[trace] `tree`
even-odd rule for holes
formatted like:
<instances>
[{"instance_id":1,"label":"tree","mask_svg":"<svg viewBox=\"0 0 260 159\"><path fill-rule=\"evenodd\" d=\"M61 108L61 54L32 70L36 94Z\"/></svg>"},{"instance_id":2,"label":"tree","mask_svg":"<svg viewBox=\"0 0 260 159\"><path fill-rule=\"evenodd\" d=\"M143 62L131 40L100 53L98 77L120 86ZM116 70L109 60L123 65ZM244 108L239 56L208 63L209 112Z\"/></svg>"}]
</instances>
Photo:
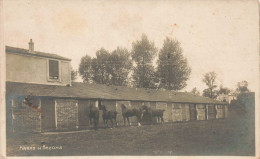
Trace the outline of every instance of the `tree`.
<instances>
[{"instance_id":1,"label":"tree","mask_svg":"<svg viewBox=\"0 0 260 159\"><path fill-rule=\"evenodd\" d=\"M128 84L128 76L131 70L132 66L132 61L130 58L130 54L127 49L120 48L118 47L117 49L112 52L108 59L107 70L110 76L110 84L115 85L124 86Z\"/></svg>"},{"instance_id":2,"label":"tree","mask_svg":"<svg viewBox=\"0 0 260 159\"><path fill-rule=\"evenodd\" d=\"M83 81L84 82L88 82L89 84L92 79L92 70L91 66L92 64L92 60L90 56L86 55L85 56L81 58L81 61L79 67L79 75L82 77Z\"/></svg>"},{"instance_id":3,"label":"tree","mask_svg":"<svg viewBox=\"0 0 260 159\"><path fill-rule=\"evenodd\" d=\"M189 92L195 95L200 95L200 94L199 90L195 87Z\"/></svg>"},{"instance_id":4,"label":"tree","mask_svg":"<svg viewBox=\"0 0 260 159\"><path fill-rule=\"evenodd\" d=\"M248 86L248 82L246 81L240 81L242 82L238 82L237 85L237 89L235 89L239 92L237 93L245 93L249 92Z\"/></svg>"},{"instance_id":5,"label":"tree","mask_svg":"<svg viewBox=\"0 0 260 159\"><path fill-rule=\"evenodd\" d=\"M223 85L220 85L220 87L217 94L219 95L222 94L226 94L226 95L230 93L231 92L230 89L226 88L228 87L223 87Z\"/></svg>"},{"instance_id":6,"label":"tree","mask_svg":"<svg viewBox=\"0 0 260 159\"><path fill-rule=\"evenodd\" d=\"M109 70L108 66L109 62L108 63L109 57L110 55L108 51L103 48L102 48L96 52L96 57L92 59L91 65L92 71L92 78L93 82L100 84L110 84L109 75Z\"/></svg>"},{"instance_id":7,"label":"tree","mask_svg":"<svg viewBox=\"0 0 260 159\"><path fill-rule=\"evenodd\" d=\"M182 53L183 51L178 41L171 39L167 37L164 41L163 47L161 49L159 53L159 58L157 62L158 66L157 72L157 76L160 82L160 83L159 87L162 88L170 90L179 90L183 88L187 85L186 82L187 81L189 77L191 72L191 68L188 65L186 57L185 59Z\"/></svg>"},{"instance_id":8,"label":"tree","mask_svg":"<svg viewBox=\"0 0 260 159\"><path fill-rule=\"evenodd\" d=\"M208 87L208 88L203 90L203 96L215 99L217 96L217 91L213 89L217 88L216 81L217 74L214 72L209 72L205 74L202 80Z\"/></svg>"},{"instance_id":9,"label":"tree","mask_svg":"<svg viewBox=\"0 0 260 159\"><path fill-rule=\"evenodd\" d=\"M157 52L157 48L155 47L153 42L149 41L146 35L144 33L140 41L133 42L132 47L131 55L134 62L135 62L136 66L134 67L133 74L132 76L134 81L134 85L137 87L146 88L154 88L155 86L155 81L154 83L155 75L155 70L152 63L153 63L153 59L155 58Z\"/></svg>"},{"instance_id":10,"label":"tree","mask_svg":"<svg viewBox=\"0 0 260 159\"><path fill-rule=\"evenodd\" d=\"M78 71L73 69L72 67L71 70L71 81L75 81L77 78Z\"/></svg>"},{"instance_id":11,"label":"tree","mask_svg":"<svg viewBox=\"0 0 260 159\"><path fill-rule=\"evenodd\" d=\"M128 83L128 76L131 70L132 66L132 62L130 58L130 53L126 50L128 49L118 48L111 53L111 54L106 50L103 47L96 52L96 57L92 58L87 55L81 58L81 61L79 67L79 73L82 77L84 82L92 83L92 82L100 84L105 84L120 85L120 86L129 84Z\"/></svg>"}]
</instances>

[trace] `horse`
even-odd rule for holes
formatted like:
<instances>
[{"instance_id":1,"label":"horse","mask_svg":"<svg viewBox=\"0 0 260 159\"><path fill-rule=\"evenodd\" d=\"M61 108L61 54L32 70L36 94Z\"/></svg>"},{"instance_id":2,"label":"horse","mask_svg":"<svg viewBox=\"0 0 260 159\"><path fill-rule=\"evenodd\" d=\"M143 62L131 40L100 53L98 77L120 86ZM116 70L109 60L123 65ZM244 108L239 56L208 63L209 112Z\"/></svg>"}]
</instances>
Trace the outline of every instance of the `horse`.
<instances>
[{"instance_id":1,"label":"horse","mask_svg":"<svg viewBox=\"0 0 260 159\"><path fill-rule=\"evenodd\" d=\"M23 103L34 110L35 110L40 113L42 113L42 110L37 106L32 103L33 97L31 96L26 96L23 101Z\"/></svg>"},{"instance_id":2,"label":"horse","mask_svg":"<svg viewBox=\"0 0 260 159\"><path fill-rule=\"evenodd\" d=\"M150 124L152 124L152 117L156 117L158 122L159 120L159 118L162 124L164 123L163 114L165 110L166 109L153 109L145 105L142 105L141 107L142 113L141 117L142 119L144 115L148 115L150 119Z\"/></svg>"},{"instance_id":3,"label":"horse","mask_svg":"<svg viewBox=\"0 0 260 159\"><path fill-rule=\"evenodd\" d=\"M141 116L142 112L141 109L133 108L134 109L129 109L123 104L121 105L123 120L124 118L124 125L126 125L125 122L126 118L127 120L129 125L131 125L131 123L129 121L129 117L135 116L137 117L138 125L139 126L141 126Z\"/></svg>"},{"instance_id":4,"label":"horse","mask_svg":"<svg viewBox=\"0 0 260 159\"><path fill-rule=\"evenodd\" d=\"M91 126L92 122L91 122L93 118L94 124L94 129L96 130L98 126L99 120L99 112L98 107L97 109L94 105L90 105L89 108L89 120Z\"/></svg>"},{"instance_id":5,"label":"horse","mask_svg":"<svg viewBox=\"0 0 260 159\"><path fill-rule=\"evenodd\" d=\"M102 116L105 128L106 127L108 127L108 121L109 119L112 125L113 128L113 119L115 122L117 127L118 124L116 120L118 112L113 110L107 111L109 110L107 110L105 105L99 105L99 109L102 110L102 114L103 112Z\"/></svg>"}]
</instances>

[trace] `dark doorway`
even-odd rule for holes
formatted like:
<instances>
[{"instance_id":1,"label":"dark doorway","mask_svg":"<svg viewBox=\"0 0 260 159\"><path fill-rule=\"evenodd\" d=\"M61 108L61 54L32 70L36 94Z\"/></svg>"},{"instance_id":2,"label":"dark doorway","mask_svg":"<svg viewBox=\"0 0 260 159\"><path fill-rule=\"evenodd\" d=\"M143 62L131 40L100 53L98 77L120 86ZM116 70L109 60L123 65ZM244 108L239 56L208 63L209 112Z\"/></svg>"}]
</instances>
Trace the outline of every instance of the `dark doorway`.
<instances>
[{"instance_id":1,"label":"dark doorway","mask_svg":"<svg viewBox=\"0 0 260 159\"><path fill-rule=\"evenodd\" d=\"M190 120L197 120L197 119L196 105L195 104L191 104L189 105L190 113Z\"/></svg>"},{"instance_id":2,"label":"dark doorway","mask_svg":"<svg viewBox=\"0 0 260 159\"><path fill-rule=\"evenodd\" d=\"M214 105L208 105L208 119L215 119L216 117L216 110Z\"/></svg>"}]
</instances>

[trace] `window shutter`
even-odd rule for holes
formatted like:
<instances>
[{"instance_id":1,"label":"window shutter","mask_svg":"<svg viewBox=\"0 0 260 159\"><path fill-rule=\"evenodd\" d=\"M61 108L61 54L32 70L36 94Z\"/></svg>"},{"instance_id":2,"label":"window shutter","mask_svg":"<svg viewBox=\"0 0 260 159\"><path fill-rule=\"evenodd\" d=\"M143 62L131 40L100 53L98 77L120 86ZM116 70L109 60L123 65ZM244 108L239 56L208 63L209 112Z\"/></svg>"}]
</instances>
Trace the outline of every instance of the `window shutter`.
<instances>
[{"instance_id":1,"label":"window shutter","mask_svg":"<svg viewBox=\"0 0 260 159\"><path fill-rule=\"evenodd\" d=\"M58 61L53 60L49 60L49 77L52 79L58 79L59 77L59 65Z\"/></svg>"}]
</instances>

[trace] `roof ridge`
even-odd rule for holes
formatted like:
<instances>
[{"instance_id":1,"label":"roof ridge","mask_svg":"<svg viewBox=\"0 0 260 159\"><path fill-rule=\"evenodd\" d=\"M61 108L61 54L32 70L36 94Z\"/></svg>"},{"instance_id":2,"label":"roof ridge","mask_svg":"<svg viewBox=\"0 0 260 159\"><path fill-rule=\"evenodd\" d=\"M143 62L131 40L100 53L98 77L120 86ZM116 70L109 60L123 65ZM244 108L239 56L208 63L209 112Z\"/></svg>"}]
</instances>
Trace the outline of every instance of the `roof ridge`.
<instances>
[{"instance_id":1,"label":"roof ridge","mask_svg":"<svg viewBox=\"0 0 260 159\"><path fill-rule=\"evenodd\" d=\"M28 49L16 47L6 45L5 48L7 53L8 51L11 52L23 54L26 54L34 56L39 56L53 58L65 60L67 60L71 61L71 59L64 57L60 55L54 53L50 53L38 51L33 51L37 54L31 53L30 53Z\"/></svg>"},{"instance_id":2,"label":"roof ridge","mask_svg":"<svg viewBox=\"0 0 260 159\"><path fill-rule=\"evenodd\" d=\"M52 85L40 84L36 84L16 82L7 82L7 86L6 88L7 94L25 94L32 93L39 96L65 97L74 98L102 99L107 100L119 100L142 101L151 101L164 102L187 103L195 103L227 104L222 102L200 96L193 96L187 93L184 94L176 92L174 92L178 93L170 98L167 94L171 92L169 90L168 92L164 91L148 92L143 89L136 89L132 87L128 87L122 86L123 88L115 90L112 88L118 88L117 86L113 87L100 84L93 84L78 82L73 82L71 87Z\"/></svg>"}]
</instances>

